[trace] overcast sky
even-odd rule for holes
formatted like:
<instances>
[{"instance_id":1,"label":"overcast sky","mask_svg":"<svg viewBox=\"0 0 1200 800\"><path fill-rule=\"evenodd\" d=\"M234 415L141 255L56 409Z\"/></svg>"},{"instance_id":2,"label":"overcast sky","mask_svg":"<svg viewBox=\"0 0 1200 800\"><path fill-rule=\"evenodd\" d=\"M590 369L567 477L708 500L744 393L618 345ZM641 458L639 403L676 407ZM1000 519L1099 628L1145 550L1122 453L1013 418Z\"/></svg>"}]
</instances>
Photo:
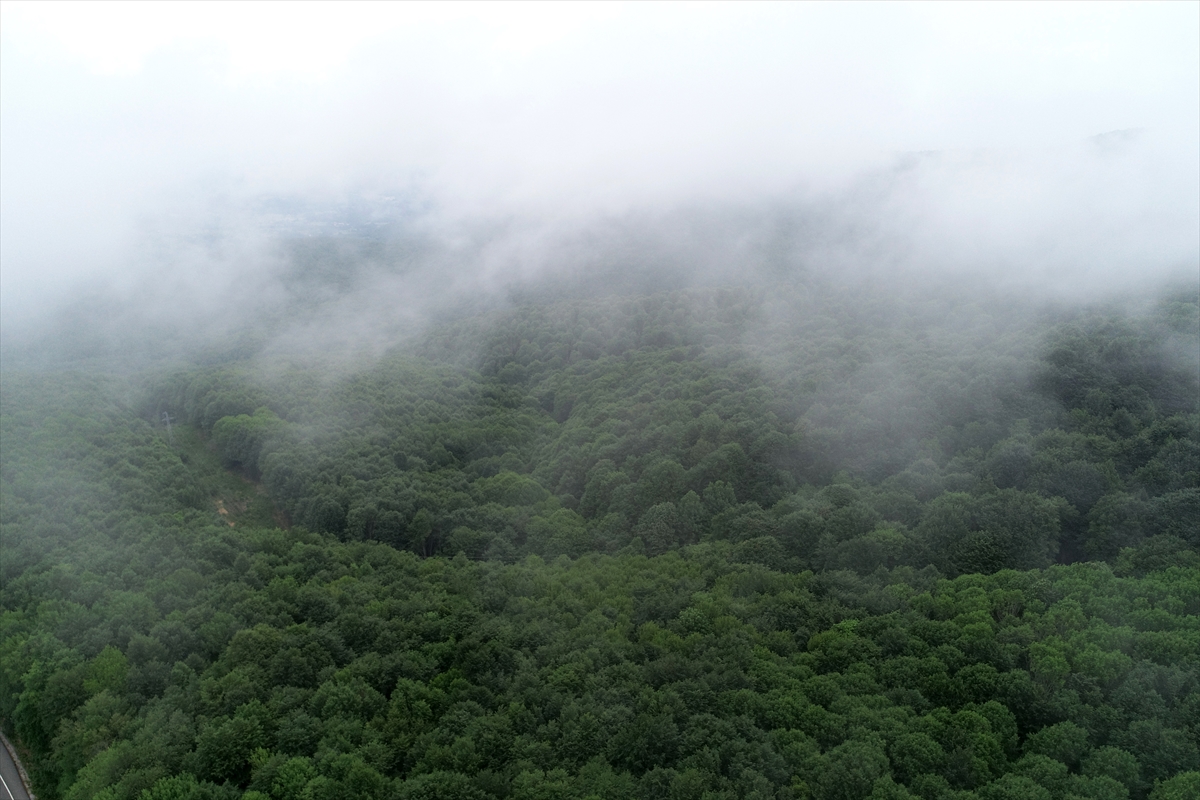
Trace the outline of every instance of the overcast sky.
<instances>
[{"instance_id":1,"label":"overcast sky","mask_svg":"<svg viewBox=\"0 0 1200 800\"><path fill-rule=\"evenodd\" d=\"M0 6L0 306L5 316L33 313L37 298L90 274L117 272L147 219L192 208L190 197L279 194L326 197L407 190L444 215L464 217L610 214L721 198L745 200L804 187L822 191L902 152L934 150L1047 153L1113 130L1145 129L1152 151L1132 166L1137 194L1115 213L1145 217L1160 207L1138 206L1149 196L1177 210L1163 225L1188 248L1200 156L1200 3L845 3L739 4L557 3L30 3L5 0Z\"/></svg>"}]
</instances>

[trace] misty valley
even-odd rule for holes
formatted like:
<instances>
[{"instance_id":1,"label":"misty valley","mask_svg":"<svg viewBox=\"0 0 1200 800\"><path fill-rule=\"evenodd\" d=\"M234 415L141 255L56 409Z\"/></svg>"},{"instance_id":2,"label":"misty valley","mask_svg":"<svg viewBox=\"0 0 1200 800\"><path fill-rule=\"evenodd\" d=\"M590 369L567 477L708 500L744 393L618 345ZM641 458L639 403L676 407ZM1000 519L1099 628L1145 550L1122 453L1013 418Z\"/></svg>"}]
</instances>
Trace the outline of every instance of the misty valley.
<instances>
[{"instance_id":1,"label":"misty valley","mask_svg":"<svg viewBox=\"0 0 1200 800\"><path fill-rule=\"evenodd\" d=\"M801 269L708 273L603 269L530 279L507 294L437 307L372 352L340 355L320 343L380 322L387 277L403 272L379 244L310 237L291 248L277 300L217 332L170 337L148 324L92 336L111 308L81 309L85 322L6 348L2 378L0 715L40 797L69 800L570 799L1178 800L1200 796L1200 315L1195 284L1169 285L1140 297L1040 298L981 279L876 280ZM135 360L131 342L166 343Z\"/></svg>"}]
</instances>

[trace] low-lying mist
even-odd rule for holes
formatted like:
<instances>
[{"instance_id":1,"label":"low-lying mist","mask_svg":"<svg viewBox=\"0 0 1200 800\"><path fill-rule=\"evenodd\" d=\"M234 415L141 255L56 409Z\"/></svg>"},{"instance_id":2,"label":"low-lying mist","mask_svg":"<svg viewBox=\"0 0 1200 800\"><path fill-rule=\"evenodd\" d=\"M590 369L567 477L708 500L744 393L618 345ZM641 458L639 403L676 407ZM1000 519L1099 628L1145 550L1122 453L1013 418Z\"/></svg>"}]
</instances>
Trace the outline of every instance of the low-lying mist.
<instances>
[{"instance_id":1,"label":"low-lying mist","mask_svg":"<svg viewBox=\"0 0 1200 800\"><path fill-rule=\"evenodd\" d=\"M751 200L634 206L619 214L566 215L514 213L467 217L404 191L343 196L201 194L143 220L134 244L96 257L123 264L118 272L39 296L42 313L5 321L5 360L10 364L89 362L130 367L183 358L269 354L335 363L372 358L441 322L522 304L611 295L642 295L697 287L736 286L773 291L780 287L839 285L902 305L906 299L938 295L963 308L994 301L1034 309L1151 296L1170 284L1196 284L1200 209L1168 147L1147 131L1119 131L1051 151L922 152L902 155L833 186L797 188Z\"/></svg>"},{"instance_id":2,"label":"low-lying mist","mask_svg":"<svg viewBox=\"0 0 1200 800\"><path fill-rule=\"evenodd\" d=\"M1195 9L1189 6L1032 8L857 5L630 7L461 6L257 7L245 17L227 10L61 7L64 13L11 3L4 12L0 285L0 339L4 368L92 367L125 372L191 361L303 362L343 375L456 320L492 319L525 306L736 287L759 299L756 320L739 335L739 346L768 363L772 341L807 334L795 325L820 317L851 330L861 308L946 340L990 336L1001 321L1092 304L1148 302L1167 286L1195 287L1200 263L1200 147L1197 142Z\"/></svg>"}]
</instances>

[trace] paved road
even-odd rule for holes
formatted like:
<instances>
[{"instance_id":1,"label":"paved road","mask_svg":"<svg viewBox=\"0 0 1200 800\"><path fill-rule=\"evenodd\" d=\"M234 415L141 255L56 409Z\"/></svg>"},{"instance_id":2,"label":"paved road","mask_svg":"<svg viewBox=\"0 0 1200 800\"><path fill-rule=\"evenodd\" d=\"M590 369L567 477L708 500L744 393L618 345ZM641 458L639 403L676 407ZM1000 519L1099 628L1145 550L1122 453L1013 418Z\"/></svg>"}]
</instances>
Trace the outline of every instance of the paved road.
<instances>
[{"instance_id":1,"label":"paved road","mask_svg":"<svg viewBox=\"0 0 1200 800\"><path fill-rule=\"evenodd\" d=\"M22 783L16 766L6 747L0 744L0 800L30 800L30 796Z\"/></svg>"}]
</instances>

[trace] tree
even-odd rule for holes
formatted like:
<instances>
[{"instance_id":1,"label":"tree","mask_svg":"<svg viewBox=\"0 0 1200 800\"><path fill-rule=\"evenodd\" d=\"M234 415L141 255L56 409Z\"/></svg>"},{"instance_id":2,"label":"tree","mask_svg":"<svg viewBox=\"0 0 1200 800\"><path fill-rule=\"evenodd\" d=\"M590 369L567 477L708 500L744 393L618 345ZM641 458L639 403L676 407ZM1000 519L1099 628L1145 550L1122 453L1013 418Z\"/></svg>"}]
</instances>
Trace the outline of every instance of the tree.
<instances>
[{"instance_id":1,"label":"tree","mask_svg":"<svg viewBox=\"0 0 1200 800\"><path fill-rule=\"evenodd\" d=\"M852 739L836 747L828 753L816 787L816 796L822 800L859 800L871 794L877 781L888 774L889 760L883 750L876 744Z\"/></svg>"}]
</instances>

